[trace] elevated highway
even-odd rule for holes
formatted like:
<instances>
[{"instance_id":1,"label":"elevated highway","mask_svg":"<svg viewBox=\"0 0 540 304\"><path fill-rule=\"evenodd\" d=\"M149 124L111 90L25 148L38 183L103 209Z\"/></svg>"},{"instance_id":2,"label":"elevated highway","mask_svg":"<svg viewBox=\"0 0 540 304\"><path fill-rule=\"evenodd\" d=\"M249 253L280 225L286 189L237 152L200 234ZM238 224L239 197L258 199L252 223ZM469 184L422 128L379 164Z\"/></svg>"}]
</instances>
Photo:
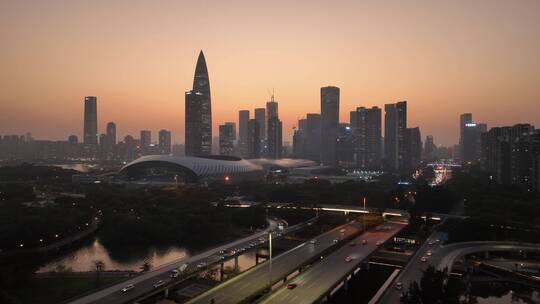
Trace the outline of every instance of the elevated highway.
<instances>
[{"instance_id":1,"label":"elevated highway","mask_svg":"<svg viewBox=\"0 0 540 304\"><path fill-rule=\"evenodd\" d=\"M284 286L273 293L261 302L267 304L300 304L317 303L330 294L342 284L346 289L348 278L358 271L362 263L385 242L401 231L408 224L401 222L387 222L363 233L352 241L349 245L343 246L316 264L315 264L288 282L296 286L292 290Z\"/></svg>"},{"instance_id":2,"label":"elevated highway","mask_svg":"<svg viewBox=\"0 0 540 304\"><path fill-rule=\"evenodd\" d=\"M89 294L74 300L68 303L79 304L98 303L111 304L130 303L138 299L164 290L173 285L177 284L180 280L169 277L173 269L179 269L182 265L187 264L187 267L182 271L183 277L206 269L206 268L221 262L221 256L220 251L232 248L238 248L245 247L254 242L259 244L267 242L269 233L273 233L274 237L278 235L276 231L278 224L276 220L269 220L269 224L267 228L254 234L214 248L187 258L183 258L132 278L122 282ZM134 285L134 288L127 292L122 292L121 289L130 284ZM299 225L289 227L287 232L304 227L305 223ZM157 288L153 286L160 280L164 282L164 285ZM204 263L205 267L196 267L200 263Z\"/></svg>"},{"instance_id":3,"label":"elevated highway","mask_svg":"<svg viewBox=\"0 0 540 304\"><path fill-rule=\"evenodd\" d=\"M357 223L350 223L338 227L323 234L314 239L301 244L267 262L260 264L204 293L188 302L188 304L206 304L210 303L229 304L244 303L249 301L262 294L279 281L284 280L290 275L299 270L304 266L318 259L324 254L343 244L353 237L359 234L362 230L362 225Z\"/></svg>"}]
</instances>

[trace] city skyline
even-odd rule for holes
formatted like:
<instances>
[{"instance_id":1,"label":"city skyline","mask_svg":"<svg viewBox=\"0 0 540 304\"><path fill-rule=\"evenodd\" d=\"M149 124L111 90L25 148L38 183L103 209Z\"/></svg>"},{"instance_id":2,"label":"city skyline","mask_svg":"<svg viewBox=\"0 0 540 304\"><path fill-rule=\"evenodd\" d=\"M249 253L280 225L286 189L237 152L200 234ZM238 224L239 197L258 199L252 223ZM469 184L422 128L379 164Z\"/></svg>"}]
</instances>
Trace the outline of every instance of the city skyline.
<instances>
[{"instance_id":1,"label":"city skyline","mask_svg":"<svg viewBox=\"0 0 540 304\"><path fill-rule=\"evenodd\" d=\"M279 3L264 8L262 16L260 3L247 5L240 1L228 5L217 3L209 8L202 4L166 4L166 9L140 3L129 6L122 2L107 8L76 3L59 8L45 1L41 4L21 2L7 4L0 14L4 24L0 34L11 47L0 50L3 69L0 78L7 88L0 93L1 114L0 129L2 134L22 134L29 132L39 139L66 139L71 133L83 138L81 97L92 96L98 97L98 132L103 133L107 122L114 121L117 125L118 139L146 128L155 132L161 129L171 130L174 143L184 143L184 93L192 84L194 55L202 48L207 56L212 82L213 134L218 134L218 125L235 120L239 110L259 107L268 100L273 87L279 100L284 140L291 141L292 128L305 113L319 113L319 88L332 84L340 88L340 122L347 122L349 113L358 107L378 106L403 100L408 100L409 125L421 127L423 135L433 135L436 144L451 145L460 141L455 117L471 111L476 118L492 127L524 122L540 125L536 109L540 94L538 70L540 63L534 57L540 51L537 1L522 1L518 7L502 2L480 2L468 4L428 4L410 9L404 4L394 3L394 10L373 4L346 3L335 7L324 26L319 21L329 7L317 2L310 3L309 12L296 21L293 12L300 4ZM208 17L191 25L189 12L208 8ZM145 16L151 25L143 30L135 24L138 16ZM96 14L101 22L98 26L88 21ZM244 27L246 21L255 21L252 29ZM277 22L268 23L266 18L275 18ZM44 35L34 34L37 26Z\"/></svg>"}]
</instances>

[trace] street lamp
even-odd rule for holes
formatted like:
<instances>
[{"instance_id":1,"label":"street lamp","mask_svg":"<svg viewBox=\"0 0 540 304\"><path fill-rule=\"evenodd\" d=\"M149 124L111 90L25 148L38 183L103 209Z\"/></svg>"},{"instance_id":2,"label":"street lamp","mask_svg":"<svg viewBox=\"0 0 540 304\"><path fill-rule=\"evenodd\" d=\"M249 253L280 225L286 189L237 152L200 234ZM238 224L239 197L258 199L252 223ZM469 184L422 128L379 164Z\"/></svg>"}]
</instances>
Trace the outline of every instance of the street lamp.
<instances>
[{"instance_id":1,"label":"street lamp","mask_svg":"<svg viewBox=\"0 0 540 304\"><path fill-rule=\"evenodd\" d=\"M272 279L271 275L272 271L272 233L270 230L269 235L269 273L269 293L273 292L272 291Z\"/></svg>"}]
</instances>

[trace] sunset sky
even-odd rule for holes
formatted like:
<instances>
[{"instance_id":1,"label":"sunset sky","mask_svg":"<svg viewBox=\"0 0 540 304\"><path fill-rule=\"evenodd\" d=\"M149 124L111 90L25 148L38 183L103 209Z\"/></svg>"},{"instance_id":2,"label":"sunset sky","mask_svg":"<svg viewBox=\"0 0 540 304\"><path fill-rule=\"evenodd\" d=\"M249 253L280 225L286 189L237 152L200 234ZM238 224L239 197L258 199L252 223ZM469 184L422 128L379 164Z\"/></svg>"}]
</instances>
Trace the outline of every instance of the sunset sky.
<instances>
[{"instance_id":1,"label":"sunset sky","mask_svg":"<svg viewBox=\"0 0 540 304\"><path fill-rule=\"evenodd\" d=\"M319 1L315 0L279 1L191 1L92 1L0 0L0 135L30 132L38 139L65 139L72 133L82 138L84 95L98 96L98 130L103 133L107 122L116 121L120 140L128 133L138 137L140 129L151 129L154 141L160 128L173 131L173 142L182 143L184 136L184 91L191 89L198 50L204 51L209 69L215 137L218 123L238 120L238 110L264 107L273 87L284 124L284 140L290 140L292 128L306 112L320 112L320 86L333 85L341 88L340 121L349 122L349 112L359 106L378 106L402 100L408 100L409 126L420 126L423 137L434 134L436 144L450 145L457 142L459 113L472 112L475 120L493 126L527 122L540 126L540 1L436 1Z\"/></svg>"}]
</instances>

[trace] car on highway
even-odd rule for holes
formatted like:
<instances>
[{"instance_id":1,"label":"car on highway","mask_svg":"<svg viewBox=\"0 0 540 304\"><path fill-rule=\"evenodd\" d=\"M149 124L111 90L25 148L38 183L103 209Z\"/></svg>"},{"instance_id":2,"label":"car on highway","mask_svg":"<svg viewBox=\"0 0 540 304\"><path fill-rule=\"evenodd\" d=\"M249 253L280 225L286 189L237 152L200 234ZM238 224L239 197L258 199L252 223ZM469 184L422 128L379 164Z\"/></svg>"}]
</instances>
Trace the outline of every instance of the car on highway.
<instances>
[{"instance_id":1,"label":"car on highway","mask_svg":"<svg viewBox=\"0 0 540 304\"><path fill-rule=\"evenodd\" d=\"M395 285L396 290L401 290L403 287L403 283L401 282L397 282Z\"/></svg>"},{"instance_id":2,"label":"car on highway","mask_svg":"<svg viewBox=\"0 0 540 304\"><path fill-rule=\"evenodd\" d=\"M367 239L364 239L361 241L362 245L367 245L368 242Z\"/></svg>"},{"instance_id":3,"label":"car on highway","mask_svg":"<svg viewBox=\"0 0 540 304\"><path fill-rule=\"evenodd\" d=\"M206 263L205 262L201 262L197 264L197 268L202 268L206 266Z\"/></svg>"},{"instance_id":4,"label":"car on highway","mask_svg":"<svg viewBox=\"0 0 540 304\"><path fill-rule=\"evenodd\" d=\"M310 239L310 244L314 244L318 241L316 239L312 239L311 241Z\"/></svg>"},{"instance_id":5,"label":"car on highway","mask_svg":"<svg viewBox=\"0 0 540 304\"><path fill-rule=\"evenodd\" d=\"M135 287L134 286L133 284L129 284L127 285L123 288L120 290L125 293L126 292L131 290Z\"/></svg>"},{"instance_id":6,"label":"car on highway","mask_svg":"<svg viewBox=\"0 0 540 304\"><path fill-rule=\"evenodd\" d=\"M428 243L428 245L432 245L435 243L431 240L429 240Z\"/></svg>"},{"instance_id":7,"label":"car on highway","mask_svg":"<svg viewBox=\"0 0 540 304\"><path fill-rule=\"evenodd\" d=\"M188 263L185 263L183 264L178 268L180 272L184 272L187 268L189 265Z\"/></svg>"},{"instance_id":8,"label":"car on highway","mask_svg":"<svg viewBox=\"0 0 540 304\"><path fill-rule=\"evenodd\" d=\"M352 257L348 256L345 258L346 263L347 262L351 262L352 261Z\"/></svg>"},{"instance_id":9,"label":"car on highway","mask_svg":"<svg viewBox=\"0 0 540 304\"><path fill-rule=\"evenodd\" d=\"M333 243L338 243L339 240L337 239L333 239Z\"/></svg>"},{"instance_id":10,"label":"car on highway","mask_svg":"<svg viewBox=\"0 0 540 304\"><path fill-rule=\"evenodd\" d=\"M293 289L297 287L297 284L293 283L291 283L287 285L287 289Z\"/></svg>"},{"instance_id":11,"label":"car on highway","mask_svg":"<svg viewBox=\"0 0 540 304\"><path fill-rule=\"evenodd\" d=\"M349 243L349 246L353 247L356 246L356 242L353 241Z\"/></svg>"},{"instance_id":12,"label":"car on highway","mask_svg":"<svg viewBox=\"0 0 540 304\"><path fill-rule=\"evenodd\" d=\"M380 240L376 242L377 247L378 246L382 245L383 242Z\"/></svg>"},{"instance_id":13,"label":"car on highway","mask_svg":"<svg viewBox=\"0 0 540 304\"><path fill-rule=\"evenodd\" d=\"M422 262L426 262L427 261L427 257L423 256L420 260Z\"/></svg>"},{"instance_id":14,"label":"car on highway","mask_svg":"<svg viewBox=\"0 0 540 304\"><path fill-rule=\"evenodd\" d=\"M179 271L177 269L173 269L171 272L170 277L173 278L178 278L179 274Z\"/></svg>"},{"instance_id":15,"label":"car on highway","mask_svg":"<svg viewBox=\"0 0 540 304\"><path fill-rule=\"evenodd\" d=\"M156 282L153 286L153 288L158 288L164 285L165 283L164 281L160 280Z\"/></svg>"},{"instance_id":16,"label":"car on highway","mask_svg":"<svg viewBox=\"0 0 540 304\"><path fill-rule=\"evenodd\" d=\"M430 250L428 250L426 254L428 256L432 256L432 251Z\"/></svg>"},{"instance_id":17,"label":"car on highway","mask_svg":"<svg viewBox=\"0 0 540 304\"><path fill-rule=\"evenodd\" d=\"M344 234L346 230L343 228L342 229L341 228L339 232L343 234L343 232Z\"/></svg>"}]
</instances>

